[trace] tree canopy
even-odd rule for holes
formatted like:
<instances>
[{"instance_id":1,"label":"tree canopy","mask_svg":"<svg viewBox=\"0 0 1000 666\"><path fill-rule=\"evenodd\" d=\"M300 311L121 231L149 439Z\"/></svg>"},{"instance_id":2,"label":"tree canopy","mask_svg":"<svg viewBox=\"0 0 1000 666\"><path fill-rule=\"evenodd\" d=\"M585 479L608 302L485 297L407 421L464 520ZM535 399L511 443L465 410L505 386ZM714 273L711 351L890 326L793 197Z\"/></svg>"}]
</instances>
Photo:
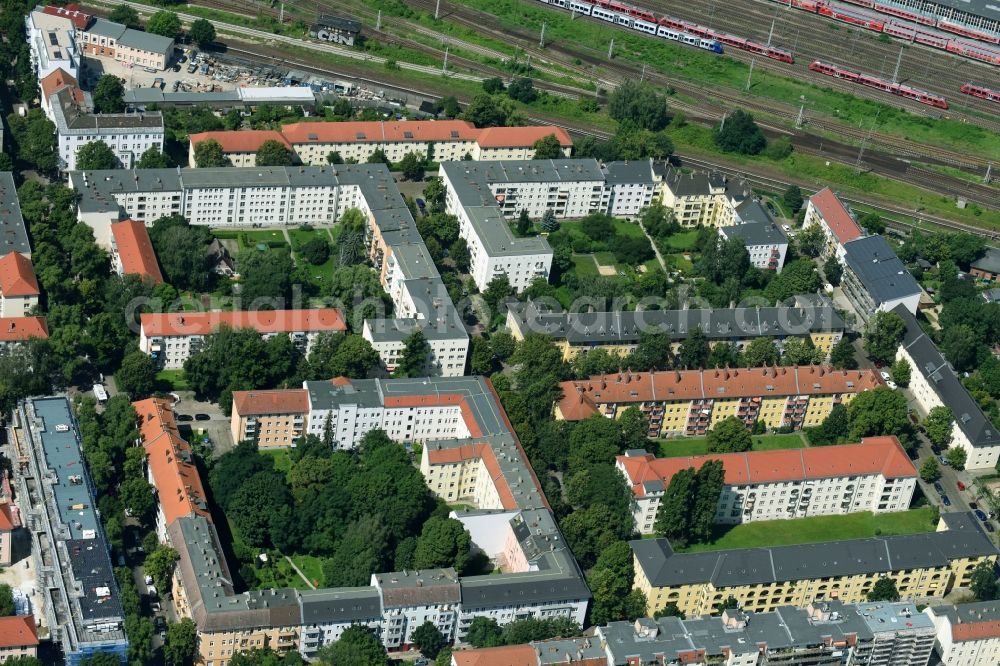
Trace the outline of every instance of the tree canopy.
<instances>
[{"instance_id":1,"label":"tree canopy","mask_svg":"<svg viewBox=\"0 0 1000 666\"><path fill-rule=\"evenodd\" d=\"M537 140L533 145L535 151L533 159L558 159L563 157L562 148L561 144L554 134L550 134Z\"/></svg>"},{"instance_id":2,"label":"tree canopy","mask_svg":"<svg viewBox=\"0 0 1000 666\"><path fill-rule=\"evenodd\" d=\"M229 166L230 163L224 152L220 143L214 139L207 139L197 143L194 148L194 156L196 167L201 168L222 167Z\"/></svg>"},{"instance_id":3,"label":"tree canopy","mask_svg":"<svg viewBox=\"0 0 1000 666\"><path fill-rule=\"evenodd\" d=\"M757 125L753 116L745 111L738 109L725 117L724 122L713 132L716 145L725 152L734 152L746 155L757 155L766 147L767 141L763 133Z\"/></svg>"},{"instance_id":4,"label":"tree canopy","mask_svg":"<svg viewBox=\"0 0 1000 666\"><path fill-rule=\"evenodd\" d=\"M669 118L667 111L666 98L657 91L655 87L649 84L632 80L627 80L611 92L608 101L608 113L612 118L620 123L629 123L641 129L656 131L662 129L667 125Z\"/></svg>"},{"instance_id":5,"label":"tree canopy","mask_svg":"<svg viewBox=\"0 0 1000 666\"><path fill-rule=\"evenodd\" d=\"M179 290L208 291L214 281L214 275L210 269L210 259L207 252L212 236L207 228L188 224L184 218L179 216L169 216L155 220L149 230L150 239L166 281Z\"/></svg>"},{"instance_id":6,"label":"tree canopy","mask_svg":"<svg viewBox=\"0 0 1000 666\"><path fill-rule=\"evenodd\" d=\"M189 29L189 35L192 40L201 47L211 43L215 40L216 32L212 23L205 19L200 18L193 21Z\"/></svg>"},{"instance_id":7,"label":"tree canopy","mask_svg":"<svg viewBox=\"0 0 1000 666\"><path fill-rule=\"evenodd\" d=\"M95 140L82 145L77 149L76 162L77 168L81 170L100 170L113 169L120 166L118 159L114 152L108 144L101 140Z\"/></svg>"},{"instance_id":8,"label":"tree canopy","mask_svg":"<svg viewBox=\"0 0 1000 666\"><path fill-rule=\"evenodd\" d=\"M124 95L124 84L120 78L112 74L103 74L98 80L91 94L92 101L95 112L108 114L115 113L120 113L125 110ZM128 9L135 13L134 9L125 5L117 7Z\"/></svg>"},{"instance_id":9,"label":"tree canopy","mask_svg":"<svg viewBox=\"0 0 1000 666\"><path fill-rule=\"evenodd\" d=\"M707 440L707 448L710 453L734 453L748 451L752 448L752 441L750 433L743 421L737 417L730 416L718 423L708 431Z\"/></svg>"},{"instance_id":10,"label":"tree canopy","mask_svg":"<svg viewBox=\"0 0 1000 666\"><path fill-rule=\"evenodd\" d=\"M169 11L161 10L153 14L149 19L146 26L146 31L150 33L176 39L181 35L182 29L182 24L177 14Z\"/></svg>"},{"instance_id":11,"label":"tree canopy","mask_svg":"<svg viewBox=\"0 0 1000 666\"><path fill-rule=\"evenodd\" d=\"M294 153L281 142L270 138L262 143L255 156L255 163L257 167L274 166L291 166L293 163Z\"/></svg>"},{"instance_id":12,"label":"tree canopy","mask_svg":"<svg viewBox=\"0 0 1000 666\"><path fill-rule=\"evenodd\" d=\"M864 348L867 354L874 360L889 364L894 358L900 342L902 341L906 326L902 318L894 312L879 311L875 313L865 326L864 337Z\"/></svg>"}]
</instances>

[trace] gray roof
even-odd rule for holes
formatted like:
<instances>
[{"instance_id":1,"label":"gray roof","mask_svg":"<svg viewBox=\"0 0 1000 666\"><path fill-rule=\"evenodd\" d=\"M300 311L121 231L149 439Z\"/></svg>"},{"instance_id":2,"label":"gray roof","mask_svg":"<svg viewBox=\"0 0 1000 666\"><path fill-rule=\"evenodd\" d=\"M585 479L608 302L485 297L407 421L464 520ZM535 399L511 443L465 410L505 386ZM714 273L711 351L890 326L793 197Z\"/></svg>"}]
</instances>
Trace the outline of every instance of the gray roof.
<instances>
[{"instance_id":1,"label":"gray roof","mask_svg":"<svg viewBox=\"0 0 1000 666\"><path fill-rule=\"evenodd\" d=\"M1000 287L985 290L981 294L982 298L989 303L996 302L1000 302Z\"/></svg>"},{"instance_id":2,"label":"gray roof","mask_svg":"<svg viewBox=\"0 0 1000 666\"><path fill-rule=\"evenodd\" d=\"M565 339L572 344L617 343L637 343L643 332L668 334L673 341L683 340L698 326L709 339L724 340L737 340L767 336L780 337L805 335L812 333L835 331L843 332L847 325L832 306L711 309L621 311L580 313L569 313L547 309L532 302L525 304L512 304L508 306L523 333L535 332L544 334L559 340Z\"/></svg>"},{"instance_id":3,"label":"gray roof","mask_svg":"<svg viewBox=\"0 0 1000 666\"><path fill-rule=\"evenodd\" d=\"M920 294L922 289L883 237L876 235L851 240L844 245L846 263L867 291L877 306L890 301Z\"/></svg>"},{"instance_id":4,"label":"gray roof","mask_svg":"<svg viewBox=\"0 0 1000 666\"><path fill-rule=\"evenodd\" d=\"M906 326L901 344L912 358L918 371L924 376L943 404L952 411L957 425L968 439L973 447L985 447L1000 446L1000 433L987 417L930 338L925 334L914 316L902 304L892 310L902 318Z\"/></svg>"},{"instance_id":5,"label":"gray roof","mask_svg":"<svg viewBox=\"0 0 1000 666\"><path fill-rule=\"evenodd\" d=\"M985 17L994 21L1000 21L1000 8L994 0L931 0L933 4L940 5L943 9L938 13L947 15L947 9L954 9L972 15Z\"/></svg>"},{"instance_id":6,"label":"gray roof","mask_svg":"<svg viewBox=\"0 0 1000 666\"><path fill-rule=\"evenodd\" d=\"M582 637L578 638L562 638L540 641L534 641L530 643L538 655L538 663L542 666L550 664L565 664L574 660L578 661L590 659L596 660L607 658L604 649L600 642L592 637Z\"/></svg>"},{"instance_id":7,"label":"gray roof","mask_svg":"<svg viewBox=\"0 0 1000 666\"><path fill-rule=\"evenodd\" d=\"M59 133L65 135L86 134L130 134L139 131L164 134L164 120L161 112L155 111L140 113L101 114L89 113L79 107L74 100L69 87L64 87L50 97L50 101L56 126Z\"/></svg>"},{"instance_id":8,"label":"gray roof","mask_svg":"<svg viewBox=\"0 0 1000 666\"><path fill-rule=\"evenodd\" d=\"M495 204L491 206L467 206L465 209L470 221L488 256L492 257L505 256L517 256L527 254L551 254L552 250L547 240L540 236L519 238L513 235L509 224Z\"/></svg>"},{"instance_id":9,"label":"gray roof","mask_svg":"<svg viewBox=\"0 0 1000 666\"><path fill-rule=\"evenodd\" d=\"M126 106L131 107L156 104L162 107L205 105L215 108L229 108L233 107L270 104L299 106L304 103L301 95L302 87L298 86L285 87L288 92L284 95L268 95L262 97L251 92L259 89L237 88L233 90L214 92L174 92L152 87L137 88L126 90L123 98ZM278 90L275 88L265 88L269 93ZM315 95L311 99L315 103Z\"/></svg>"},{"instance_id":10,"label":"gray roof","mask_svg":"<svg viewBox=\"0 0 1000 666\"><path fill-rule=\"evenodd\" d=\"M925 633L934 633L934 624L928 616L916 610L914 604L903 602L867 602L851 605L861 616L863 620L873 634L877 635L881 633L903 630L914 631L924 630Z\"/></svg>"},{"instance_id":11,"label":"gray roof","mask_svg":"<svg viewBox=\"0 0 1000 666\"><path fill-rule=\"evenodd\" d=\"M127 29L124 25L97 17L86 32L95 35L117 40L123 33Z\"/></svg>"},{"instance_id":12,"label":"gray roof","mask_svg":"<svg viewBox=\"0 0 1000 666\"><path fill-rule=\"evenodd\" d=\"M1000 552L971 513L948 514L947 530L920 534L834 541L821 543L692 553L675 553L666 539L641 540L630 542L634 553L647 578L654 587L670 587L688 584L712 583L716 587L723 587L804 580L833 576L898 571L920 567L942 567L955 558L991 555Z\"/></svg>"},{"instance_id":13,"label":"gray roof","mask_svg":"<svg viewBox=\"0 0 1000 666\"><path fill-rule=\"evenodd\" d=\"M158 54L164 54L169 60L175 41L171 38L129 28L125 28L121 35L117 39L118 44L132 48Z\"/></svg>"},{"instance_id":14,"label":"gray roof","mask_svg":"<svg viewBox=\"0 0 1000 666\"><path fill-rule=\"evenodd\" d=\"M300 591L299 600L302 616L302 623L307 625L333 623L361 623L382 617L381 601L377 590L371 587L358 587L356 588L330 588Z\"/></svg>"},{"instance_id":15,"label":"gray roof","mask_svg":"<svg viewBox=\"0 0 1000 666\"><path fill-rule=\"evenodd\" d=\"M640 183L652 185L654 181L654 176L652 166L652 160L638 160L636 161L621 161L609 162L604 165L605 181L609 184L617 184L621 183L632 184Z\"/></svg>"},{"instance_id":16,"label":"gray roof","mask_svg":"<svg viewBox=\"0 0 1000 666\"><path fill-rule=\"evenodd\" d=\"M675 196L707 196L714 190L724 190L726 195L731 199L738 202L752 197L752 190L747 182L739 178L730 178L717 172L686 172L667 163L660 162L654 165L654 171Z\"/></svg>"},{"instance_id":17,"label":"gray roof","mask_svg":"<svg viewBox=\"0 0 1000 666\"><path fill-rule=\"evenodd\" d=\"M939 605L930 607L930 612L936 617L947 617L952 625L985 622L1000 622L1000 601L994 600L953 605Z\"/></svg>"},{"instance_id":18,"label":"gray roof","mask_svg":"<svg viewBox=\"0 0 1000 666\"><path fill-rule=\"evenodd\" d=\"M971 263L971 268L979 269L987 272L1000 274L1000 250L991 247L987 247L984 255Z\"/></svg>"},{"instance_id":19,"label":"gray roof","mask_svg":"<svg viewBox=\"0 0 1000 666\"><path fill-rule=\"evenodd\" d=\"M768 222L754 222L719 228L720 233L727 238L741 238L746 246L767 246L787 244L789 239L773 220ZM753 203L756 207L760 207L758 203L748 200L749 203Z\"/></svg>"},{"instance_id":20,"label":"gray roof","mask_svg":"<svg viewBox=\"0 0 1000 666\"><path fill-rule=\"evenodd\" d=\"M26 228L20 207L17 192L11 172L0 172L0 257L12 252L18 252L24 254L30 254L31 250Z\"/></svg>"},{"instance_id":21,"label":"gray roof","mask_svg":"<svg viewBox=\"0 0 1000 666\"><path fill-rule=\"evenodd\" d=\"M401 608L425 605L447 605L456 604L461 601L461 590L458 576L454 568L435 568L430 569L380 573L373 575L376 587L380 591L383 608Z\"/></svg>"},{"instance_id":22,"label":"gray roof","mask_svg":"<svg viewBox=\"0 0 1000 666\"><path fill-rule=\"evenodd\" d=\"M736 212L743 224L738 226L758 224L763 225L774 225L774 221L770 214L760 202L756 199L751 197L745 199L736 206Z\"/></svg>"},{"instance_id":23,"label":"gray roof","mask_svg":"<svg viewBox=\"0 0 1000 666\"><path fill-rule=\"evenodd\" d=\"M321 15L317 16L316 23L321 26L330 27L357 34L361 31L361 23L353 18L345 18L332 15Z\"/></svg>"}]
</instances>

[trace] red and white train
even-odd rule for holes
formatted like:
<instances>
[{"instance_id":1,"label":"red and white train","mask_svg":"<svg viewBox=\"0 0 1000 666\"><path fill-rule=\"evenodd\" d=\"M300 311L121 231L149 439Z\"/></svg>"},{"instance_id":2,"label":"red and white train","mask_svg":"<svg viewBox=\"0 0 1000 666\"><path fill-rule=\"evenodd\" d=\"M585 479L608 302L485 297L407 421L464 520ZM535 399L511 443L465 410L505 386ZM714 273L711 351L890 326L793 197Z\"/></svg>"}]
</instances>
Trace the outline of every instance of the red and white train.
<instances>
[{"instance_id":1,"label":"red and white train","mask_svg":"<svg viewBox=\"0 0 1000 666\"><path fill-rule=\"evenodd\" d=\"M990 101L1000 103L1000 91L991 89L971 83L965 83L960 89L962 93Z\"/></svg>"},{"instance_id":2,"label":"red and white train","mask_svg":"<svg viewBox=\"0 0 1000 666\"><path fill-rule=\"evenodd\" d=\"M946 99L937 95L901 84L890 82L878 77L845 69L816 60L809 65L810 70L829 76L846 80L861 84L941 109L948 109L948 103Z\"/></svg>"},{"instance_id":3,"label":"red and white train","mask_svg":"<svg viewBox=\"0 0 1000 666\"><path fill-rule=\"evenodd\" d=\"M566 9L575 13L593 17L649 35L676 41L717 53L722 53L724 45L788 63L794 63L793 55L786 50L762 44L697 24L667 16L657 16L649 11L612 0L539 0L545 4Z\"/></svg>"},{"instance_id":4,"label":"red and white train","mask_svg":"<svg viewBox=\"0 0 1000 666\"><path fill-rule=\"evenodd\" d=\"M915 24L903 23L839 3L834 0L773 0L783 5L793 7L839 21L908 41L947 51L951 53L1000 66L1000 48L950 36L923 27L934 28L993 43L1000 43L1000 35L969 30L955 24L877 3L872 0L848 0L849 2L910 21Z\"/></svg>"},{"instance_id":5,"label":"red and white train","mask_svg":"<svg viewBox=\"0 0 1000 666\"><path fill-rule=\"evenodd\" d=\"M910 21L966 37L996 44L1000 44L1000 34L973 28L945 19L927 15L915 11L886 4L873 0L844 0L850 3L868 8L878 12L898 17Z\"/></svg>"}]
</instances>

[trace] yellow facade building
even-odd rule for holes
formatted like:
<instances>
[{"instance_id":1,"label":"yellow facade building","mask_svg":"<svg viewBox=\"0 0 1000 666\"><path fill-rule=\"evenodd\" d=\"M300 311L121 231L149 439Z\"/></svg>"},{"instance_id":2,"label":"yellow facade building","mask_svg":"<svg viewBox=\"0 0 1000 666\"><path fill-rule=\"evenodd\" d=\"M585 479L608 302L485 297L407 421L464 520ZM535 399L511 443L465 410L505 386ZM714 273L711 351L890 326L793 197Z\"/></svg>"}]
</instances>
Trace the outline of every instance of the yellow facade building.
<instances>
[{"instance_id":1,"label":"yellow facade building","mask_svg":"<svg viewBox=\"0 0 1000 666\"><path fill-rule=\"evenodd\" d=\"M688 617L717 613L718 604L733 596L743 610L756 612L772 611L783 605L806 606L815 600L836 599L846 603L864 602L867 594L881 577L892 578L902 598L941 598L955 588L970 586L972 569L983 560L996 562L997 548L971 513L950 513L942 516L937 531L923 534L869 538L801 545L677 554L666 539L646 539L632 542L635 569L634 588L643 592L647 601L646 611L650 616L673 602Z\"/></svg>"}]
</instances>

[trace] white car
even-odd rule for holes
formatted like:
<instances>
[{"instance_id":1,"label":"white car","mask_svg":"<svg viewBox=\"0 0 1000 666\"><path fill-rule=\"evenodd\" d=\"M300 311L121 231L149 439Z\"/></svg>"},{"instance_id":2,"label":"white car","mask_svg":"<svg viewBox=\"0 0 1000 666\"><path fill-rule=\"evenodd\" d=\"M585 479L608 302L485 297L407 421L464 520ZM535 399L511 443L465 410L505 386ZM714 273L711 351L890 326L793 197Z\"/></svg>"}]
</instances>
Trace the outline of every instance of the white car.
<instances>
[{"instance_id":1,"label":"white car","mask_svg":"<svg viewBox=\"0 0 1000 666\"><path fill-rule=\"evenodd\" d=\"M786 224L782 226L782 228L786 233L790 233L792 230L790 226L791 225Z\"/></svg>"},{"instance_id":2,"label":"white car","mask_svg":"<svg viewBox=\"0 0 1000 666\"><path fill-rule=\"evenodd\" d=\"M883 371L879 372L883 380L887 381L887 382L891 380L891 376L888 372L883 370Z\"/></svg>"},{"instance_id":3,"label":"white car","mask_svg":"<svg viewBox=\"0 0 1000 666\"><path fill-rule=\"evenodd\" d=\"M886 383L887 387L893 390L897 390L897 384L890 380L887 380Z\"/></svg>"}]
</instances>

